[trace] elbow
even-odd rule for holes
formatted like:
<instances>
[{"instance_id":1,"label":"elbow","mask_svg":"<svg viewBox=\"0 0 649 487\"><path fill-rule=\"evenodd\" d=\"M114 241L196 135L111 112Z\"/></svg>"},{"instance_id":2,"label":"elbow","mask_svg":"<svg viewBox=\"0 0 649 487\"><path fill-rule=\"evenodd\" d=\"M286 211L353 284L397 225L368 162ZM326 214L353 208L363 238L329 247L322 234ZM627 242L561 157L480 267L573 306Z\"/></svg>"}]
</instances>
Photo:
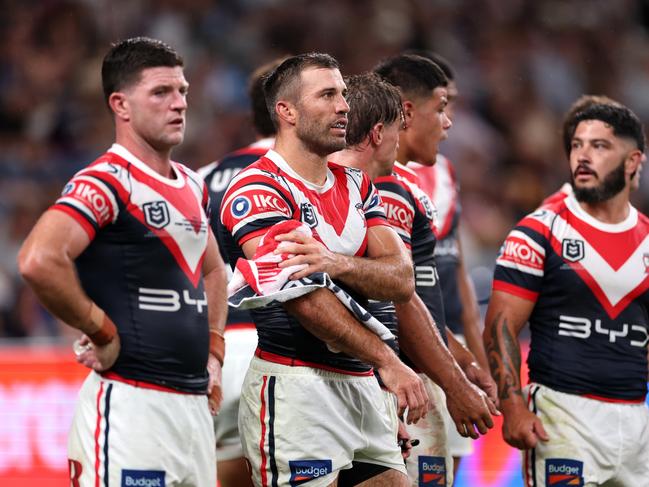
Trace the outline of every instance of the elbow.
<instances>
[{"instance_id":1,"label":"elbow","mask_svg":"<svg viewBox=\"0 0 649 487\"><path fill-rule=\"evenodd\" d=\"M396 287L394 295L391 299L396 303L404 303L409 301L415 293L415 283L414 274L412 266L409 266L397 275L403 276L398 280L398 284Z\"/></svg>"},{"instance_id":2,"label":"elbow","mask_svg":"<svg viewBox=\"0 0 649 487\"><path fill-rule=\"evenodd\" d=\"M26 282L30 284L37 282L46 274L47 270L46 256L42 253L33 248L27 248L23 247L19 252L17 260L19 273Z\"/></svg>"}]
</instances>

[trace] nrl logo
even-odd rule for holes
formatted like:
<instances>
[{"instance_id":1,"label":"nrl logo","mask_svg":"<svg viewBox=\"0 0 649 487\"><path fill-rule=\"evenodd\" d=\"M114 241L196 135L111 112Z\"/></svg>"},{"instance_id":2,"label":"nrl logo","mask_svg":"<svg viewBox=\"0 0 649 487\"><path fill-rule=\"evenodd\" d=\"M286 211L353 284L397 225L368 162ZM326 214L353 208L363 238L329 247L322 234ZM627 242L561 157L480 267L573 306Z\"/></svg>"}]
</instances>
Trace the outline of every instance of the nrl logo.
<instances>
[{"instance_id":1,"label":"nrl logo","mask_svg":"<svg viewBox=\"0 0 649 487\"><path fill-rule=\"evenodd\" d=\"M164 201L155 201L151 202L145 203L142 208L144 212L145 220L148 225L156 229L161 229L168 225L170 221L169 211L167 205Z\"/></svg>"},{"instance_id":2,"label":"nrl logo","mask_svg":"<svg viewBox=\"0 0 649 487\"><path fill-rule=\"evenodd\" d=\"M315 228L317 226L318 222L317 216L314 207L309 203L302 203L300 208L301 212L301 218L303 222L311 228Z\"/></svg>"},{"instance_id":3,"label":"nrl logo","mask_svg":"<svg viewBox=\"0 0 649 487\"><path fill-rule=\"evenodd\" d=\"M562 244L562 255L564 259L570 262L577 262L584 258L584 241L577 239L563 239Z\"/></svg>"}]
</instances>

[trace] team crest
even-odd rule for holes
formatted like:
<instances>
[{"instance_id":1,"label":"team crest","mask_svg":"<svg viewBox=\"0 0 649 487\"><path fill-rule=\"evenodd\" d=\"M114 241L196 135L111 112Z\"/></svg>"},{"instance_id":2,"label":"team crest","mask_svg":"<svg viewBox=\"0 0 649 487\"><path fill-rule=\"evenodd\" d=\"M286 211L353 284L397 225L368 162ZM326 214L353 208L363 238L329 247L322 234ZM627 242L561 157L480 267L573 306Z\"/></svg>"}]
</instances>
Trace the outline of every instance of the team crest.
<instances>
[{"instance_id":1,"label":"team crest","mask_svg":"<svg viewBox=\"0 0 649 487\"><path fill-rule=\"evenodd\" d=\"M301 221L303 222L311 228L315 228L317 226L318 222L317 216L314 207L309 202L300 204L301 217Z\"/></svg>"},{"instance_id":2,"label":"team crest","mask_svg":"<svg viewBox=\"0 0 649 487\"><path fill-rule=\"evenodd\" d=\"M424 194L419 197L420 202L425 211L426 217L429 221L436 221L436 210L433 204L428 196Z\"/></svg>"},{"instance_id":3,"label":"team crest","mask_svg":"<svg viewBox=\"0 0 649 487\"><path fill-rule=\"evenodd\" d=\"M170 217L168 208L166 203L160 200L160 201L149 202L144 204L142 208L144 212L145 220L148 225L156 229L162 229L170 223Z\"/></svg>"},{"instance_id":4,"label":"team crest","mask_svg":"<svg viewBox=\"0 0 649 487\"><path fill-rule=\"evenodd\" d=\"M577 239L563 239L562 244L562 255L564 259L570 262L578 262L584 258L584 241Z\"/></svg>"}]
</instances>

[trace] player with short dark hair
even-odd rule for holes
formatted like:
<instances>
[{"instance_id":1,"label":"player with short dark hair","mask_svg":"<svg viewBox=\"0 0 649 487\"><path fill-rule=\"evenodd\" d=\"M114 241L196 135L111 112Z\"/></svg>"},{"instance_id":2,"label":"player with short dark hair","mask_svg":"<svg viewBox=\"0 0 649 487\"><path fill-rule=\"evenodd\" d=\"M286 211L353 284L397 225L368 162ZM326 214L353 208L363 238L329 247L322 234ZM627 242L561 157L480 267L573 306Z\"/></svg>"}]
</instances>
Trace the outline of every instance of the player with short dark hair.
<instances>
[{"instance_id":1,"label":"player with short dark hair","mask_svg":"<svg viewBox=\"0 0 649 487\"><path fill-rule=\"evenodd\" d=\"M103 62L104 91L115 122L116 143L104 154L72 178L55 204L41 217L23 245L19 257L20 271L42 302L55 316L85 334L77 346L78 361L92 369L80 392L68 444L71 486L120 485L214 486L216 479L212 414L219 408L221 368L224 357L223 331L226 309L226 274L208 221L209 197L205 184L197 173L170 159L172 149L183 141L188 88L179 54L161 41L137 37L114 44Z\"/></svg>"},{"instance_id":2,"label":"player with short dark hair","mask_svg":"<svg viewBox=\"0 0 649 487\"><path fill-rule=\"evenodd\" d=\"M595 103L569 116L571 182L574 194L542 207L521 220L504 242L496 263L492 296L487 313L484 338L492 373L497 382L504 416L503 435L509 444L525 451L523 471L526 485L553 485L561 482L578 485L649 485L649 411L646 405L649 286L649 220L629 203L632 177L642 163L645 140L641 122L627 107ZM521 391L519 332L529 320L531 340L528 362L530 383Z\"/></svg>"},{"instance_id":3,"label":"player with short dark hair","mask_svg":"<svg viewBox=\"0 0 649 487\"><path fill-rule=\"evenodd\" d=\"M374 473L368 485L405 485L406 477L396 437L398 423L396 407L387 405L371 368L375 366L387 387L397 395L400 410L410 405L409 421L419 420L429 405L421 380L401 362L387 344L353 317L329 289L320 289L282 304L252 310L260 344L243 384L239 415L244 451L251 464L255 485L287 485L291 484L332 485L340 472L358 461ZM345 99L346 87L333 57L314 53L295 56L284 61L266 81L265 93L278 130L274 150L235 176L227 190L221 209L221 220L231 234L228 246L231 262L243 255L249 258L255 254L262 236L275 224L297 219L312 228L313 238L296 231L274 237L282 244L281 253L289 256L280 266L304 265L304 269L290 276L295 281L323 271L357 299L408 300L415 288L409 260L401 241L385 220L378 193L365 174L326 161L328 155L345 147L348 105Z\"/></svg>"}]
</instances>

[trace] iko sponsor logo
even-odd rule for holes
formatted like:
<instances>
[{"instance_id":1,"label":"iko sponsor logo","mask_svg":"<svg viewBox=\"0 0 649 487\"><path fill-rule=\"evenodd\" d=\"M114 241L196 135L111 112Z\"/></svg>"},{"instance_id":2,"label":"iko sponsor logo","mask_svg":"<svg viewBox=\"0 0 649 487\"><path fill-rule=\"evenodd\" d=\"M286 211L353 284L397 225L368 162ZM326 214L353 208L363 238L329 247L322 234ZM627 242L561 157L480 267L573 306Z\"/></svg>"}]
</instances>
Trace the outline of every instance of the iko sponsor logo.
<instances>
[{"instance_id":1,"label":"iko sponsor logo","mask_svg":"<svg viewBox=\"0 0 649 487\"><path fill-rule=\"evenodd\" d=\"M584 242L579 239L562 239L562 257L566 260L570 262L578 262L584 258Z\"/></svg>"},{"instance_id":2,"label":"iko sponsor logo","mask_svg":"<svg viewBox=\"0 0 649 487\"><path fill-rule=\"evenodd\" d=\"M521 239L516 237L509 237L505 242L501 250L501 257L507 260L529 266L533 268L543 268L543 256L536 250L531 247L528 243Z\"/></svg>"},{"instance_id":3,"label":"iko sponsor logo","mask_svg":"<svg viewBox=\"0 0 649 487\"><path fill-rule=\"evenodd\" d=\"M109 218L110 212L110 208L107 202L105 195L101 193L91 184L83 182L79 182L78 184L73 183L70 183L64 188L64 192L67 190L69 194L89 204L92 209L97 215L100 222L104 222ZM68 188L69 184L73 185Z\"/></svg>"},{"instance_id":4,"label":"iko sponsor logo","mask_svg":"<svg viewBox=\"0 0 649 487\"><path fill-rule=\"evenodd\" d=\"M384 206L387 218L390 223L401 227L408 230L412 229L413 219L413 214L402 206L396 205L389 202L384 202Z\"/></svg>"},{"instance_id":5,"label":"iko sponsor logo","mask_svg":"<svg viewBox=\"0 0 649 487\"><path fill-rule=\"evenodd\" d=\"M583 474L583 462L569 459L558 459L546 459L546 485L557 486L557 487L564 486L578 487L584 485Z\"/></svg>"},{"instance_id":6,"label":"iko sponsor logo","mask_svg":"<svg viewBox=\"0 0 649 487\"><path fill-rule=\"evenodd\" d=\"M240 219L245 217L250 211L252 207L250 200L244 196L240 196L235 198L231 205L230 209L231 213L235 218Z\"/></svg>"},{"instance_id":7,"label":"iko sponsor logo","mask_svg":"<svg viewBox=\"0 0 649 487\"><path fill-rule=\"evenodd\" d=\"M170 217L169 210L165 201L159 200L156 201L145 203L142 207L144 214L146 223L151 227L159 230L170 224Z\"/></svg>"},{"instance_id":8,"label":"iko sponsor logo","mask_svg":"<svg viewBox=\"0 0 649 487\"><path fill-rule=\"evenodd\" d=\"M138 308L143 310L167 312L175 312L180 310L182 304L196 307L198 313L202 313L203 309L207 307L207 299L205 291L202 296L192 297L186 289L182 291L182 296L183 300L181 304L180 293L175 290L171 289L138 288Z\"/></svg>"},{"instance_id":9,"label":"iko sponsor logo","mask_svg":"<svg viewBox=\"0 0 649 487\"><path fill-rule=\"evenodd\" d=\"M317 478L323 477L332 472L332 460L301 460L299 461L289 461L289 465L291 473L290 482L291 487L297 486L305 483Z\"/></svg>"},{"instance_id":10,"label":"iko sponsor logo","mask_svg":"<svg viewBox=\"0 0 649 487\"><path fill-rule=\"evenodd\" d=\"M610 343L616 343L622 338L628 337L630 346L642 348L646 347L649 342L649 332L645 326L623 323L621 329L608 329L603 326L601 319L592 320L585 317L577 317L564 315L560 315L559 320L559 329L558 334L561 336L566 336L583 339L588 339L593 333L607 336ZM632 340L630 334L634 335Z\"/></svg>"},{"instance_id":11,"label":"iko sponsor logo","mask_svg":"<svg viewBox=\"0 0 649 487\"><path fill-rule=\"evenodd\" d=\"M123 469L122 474L121 487L165 487L165 471L151 470L129 470Z\"/></svg>"},{"instance_id":12,"label":"iko sponsor logo","mask_svg":"<svg viewBox=\"0 0 649 487\"><path fill-rule=\"evenodd\" d=\"M318 224L318 220L317 215L313 206L311 203L306 202L300 205L301 217L301 221L303 222L311 228L315 228Z\"/></svg>"},{"instance_id":13,"label":"iko sponsor logo","mask_svg":"<svg viewBox=\"0 0 649 487\"><path fill-rule=\"evenodd\" d=\"M257 210L262 212L273 211L278 211L283 214L288 216L290 213L284 200L276 196L270 195L266 195L256 194L252 196L254 204Z\"/></svg>"},{"instance_id":14,"label":"iko sponsor logo","mask_svg":"<svg viewBox=\"0 0 649 487\"><path fill-rule=\"evenodd\" d=\"M418 457L419 486L425 487L440 486L446 486L446 466L444 457L422 456Z\"/></svg>"}]
</instances>

